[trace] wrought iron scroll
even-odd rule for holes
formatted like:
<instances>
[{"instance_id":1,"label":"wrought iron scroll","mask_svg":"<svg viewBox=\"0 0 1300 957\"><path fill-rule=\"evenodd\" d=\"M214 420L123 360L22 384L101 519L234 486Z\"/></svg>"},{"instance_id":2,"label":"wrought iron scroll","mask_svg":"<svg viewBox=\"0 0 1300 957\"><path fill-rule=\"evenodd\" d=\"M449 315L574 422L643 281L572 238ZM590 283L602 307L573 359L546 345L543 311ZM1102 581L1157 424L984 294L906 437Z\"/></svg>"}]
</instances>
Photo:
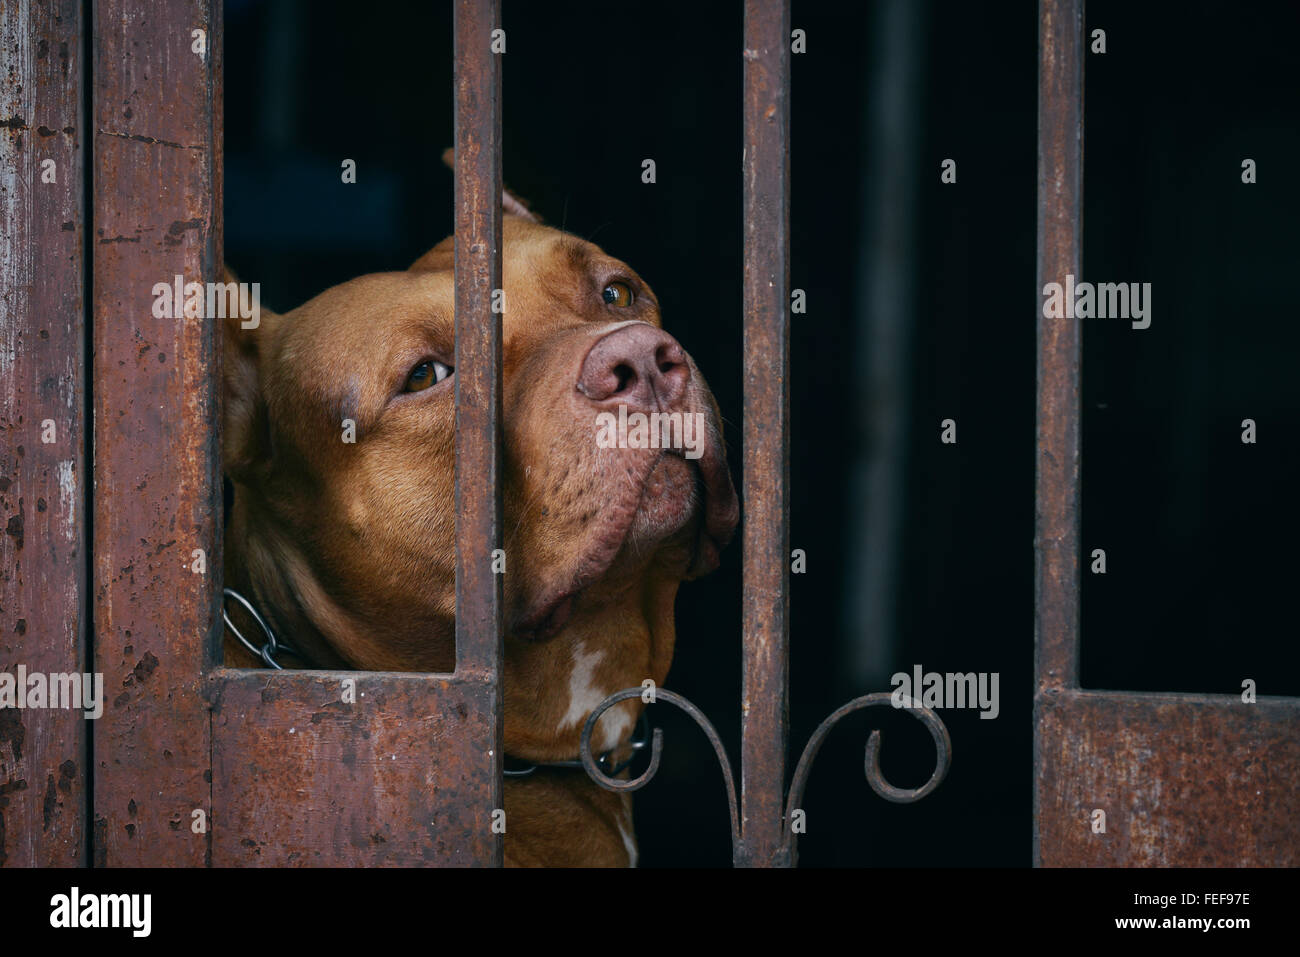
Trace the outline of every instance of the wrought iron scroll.
<instances>
[{"instance_id":1,"label":"wrought iron scroll","mask_svg":"<svg viewBox=\"0 0 1300 957\"><path fill-rule=\"evenodd\" d=\"M913 803L933 792L945 778L951 764L952 746L948 730L935 711L904 695L905 710L923 723L933 738L936 751L936 765L929 779L920 787L912 789L898 788L886 780L880 767L881 732L873 729L865 746L864 773L868 784L877 795L894 803ZM796 767L787 796L784 815L784 864L792 867L796 861L797 835L792 827L793 812L800 807L812 765L826 738L837 723L848 715L871 707L894 706L892 693L880 692L859 697L845 704L826 718L809 739ZM580 758L589 778L606 790L631 792L641 789L653 778L660 764L663 733L657 726L653 730L649 765L639 776L628 779L610 777L601 770L591 748L591 739L595 726L604 713L619 703L642 696L647 692L639 686L618 691L605 698L590 714L582 730L580 741ZM731 823L733 856L737 858L745 840L739 823L734 774L724 746L715 728L699 708L682 696L658 687L653 693L653 702L666 701L686 712L704 731L720 763L726 790Z\"/></svg>"},{"instance_id":2,"label":"wrought iron scroll","mask_svg":"<svg viewBox=\"0 0 1300 957\"><path fill-rule=\"evenodd\" d=\"M580 741L580 759L589 777L605 790L634 792L647 785L659 769L663 735L661 728L653 728L650 762L646 770L636 778L625 780L604 774L591 751L591 737L599 718L614 705L633 698L640 698L647 692L641 687L622 689L605 698L590 714L582 730ZM701 727L713 748L722 768L730 815L733 847L739 847L740 833L734 776L725 748L715 728L702 711L686 698L661 688L656 688L653 693L653 702L666 701L675 705L685 712Z\"/></svg>"}]
</instances>

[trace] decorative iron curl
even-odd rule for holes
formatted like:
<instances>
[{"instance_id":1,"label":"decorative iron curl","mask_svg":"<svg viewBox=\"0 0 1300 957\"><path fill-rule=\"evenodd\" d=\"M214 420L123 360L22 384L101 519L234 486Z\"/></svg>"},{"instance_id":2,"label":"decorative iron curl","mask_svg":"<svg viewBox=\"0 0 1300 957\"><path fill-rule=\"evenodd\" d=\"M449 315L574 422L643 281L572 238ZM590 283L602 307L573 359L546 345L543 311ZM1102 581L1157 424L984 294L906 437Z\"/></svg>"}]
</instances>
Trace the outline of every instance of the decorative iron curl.
<instances>
[{"instance_id":1,"label":"decorative iron curl","mask_svg":"<svg viewBox=\"0 0 1300 957\"><path fill-rule=\"evenodd\" d=\"M881 732L872 730L865 748L864 772L870 788L882 798L895 803L913 803L934 791L946 776L951 763L952 744L947 728L935 713L910 697L901 696L907 707L929 730L936 746L936 766L928 781L917 789L896 788L885 779L880 767ZM893 693L881 692L857 698L842 706L826 718L811 736L795 769L785 808L786 828L784 842L788 863L793 864L797 837L790 828L793 812L800 808L812 765L825 739L836 724L847 715L874 706L893 705ZM591 739L596 725L605 712L619 703L642 696L644 688L632 687L615 692L603 700L589 715L580 736L580 759L585 772L599 786L610 791L633 792L648 784L659 768L663 736L661 729L653 728L649 767L636 778L625 780L605 775L591 751ZM734 776L726 751L713 725L695 705L682 696L656 687L653 700L672 703L685 712L701 727L713 748L723 773L731 822L733 852L742 847Z\"/></svg>"},{"instance_id":2,"label":"decorative iron curl","mask_svg":"<svg viewBox=\"0 0 1300 957\"><path fill-rule=\"evenodd\" d=\"M896 803L911 803L919 800L935 790L947 774L951 761L951 740L946 726L934 712L910 697L902 696L907 711L915 715L929 730L936 746L936 765L929 780L917 789L903 789L895 787L884 778L880 768L880 730L872 730L865 748L864 770L867 781L873 791L884 799ZM801 806L805 786L813 763L825 739L833 727L848 714L874 706L892 705L893 693L879 692L860 697L842 706L826 718L813 734L804 749L792 779L786 810L787 823L791 818L791 813Z\"/></svg>"},{"instance_id":3,"label":"decorative iron curl","mask_svg":"<svg viewBox=\"0 0 1300 957\"><path fill-rule=\"evenodd\" d=\"M630 792L638 790L648 784L658 770L661 755L663 734L659 727L653 729L649 766L640 776L626 781L606 775L599 767L591 749L591 738L598 720L610 708L624 701L641 697L645 690L640 686L618 691L605 698L590 714L583 728L580 739L580 758L587 774L598 786L611 791ZM733 772L723 744L715 728L699 708L682 696L661 688L654 688L654 702L664 701L673 704L690 716L704 732L715 752L722 770L730 815L733 847L740 846L738 810Z\"/></svg>"}]
</instances>

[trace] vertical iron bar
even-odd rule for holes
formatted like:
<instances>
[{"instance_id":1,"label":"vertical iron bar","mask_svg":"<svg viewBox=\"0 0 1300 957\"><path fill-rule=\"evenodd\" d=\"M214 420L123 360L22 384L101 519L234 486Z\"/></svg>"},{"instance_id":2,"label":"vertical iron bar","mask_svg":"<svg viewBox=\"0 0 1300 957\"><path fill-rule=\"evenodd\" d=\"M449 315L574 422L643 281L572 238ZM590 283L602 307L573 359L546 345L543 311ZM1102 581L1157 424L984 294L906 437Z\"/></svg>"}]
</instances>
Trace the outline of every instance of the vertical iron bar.
<instances>
[{"instance_id":1,"label":"vertical iron bar","mask_svg":"<svg viewBox=\"0 0 1300 957\"><path fill-rule=\"evenodd\" d=\"M85 103L83 59L89 48L80 0L40 4L21 0L6 4L0 18L0 48L6 67L0 89L0 271L0 529L0 673L12 675L21 665L30 673L91 673L83 640L87 625L87 431L85 368L84 259L89 225L84 214ZM6 710L0 712L0 867L48 867L85 865L90 726L79 709Z\"/></svg>"},{"instance_id":2,"label":"vertical iron bar","mask_svg":"<svg viewBox=\"0 0 1300 957\"><path fill-rule=\"evenodd\" d=\"M1038 690L1077 686L1079 603L1080 348L1082 327L1078 319L1045 319L1042 314L1044 285L1053 282L1064 283L1067 275L1079 277L1081 268L1083 140L1083 0L1043 0L1041 9L1038 186L1038 385L1036 527L1036 622Z\"/></svg>"},{"instance_id":3,"label":"vertical iron bar","mask_svg":"<svg viewBox=\"0 0 1300 957\"><path fill-rule=\"evenodd\" d=\"M458 676L481 680L490 686L494 713L487 725L493 733L484 748L484 772L492 775L493 808L501 808L501 752L502 714L499 664L502 656L501 579L492 569L492 551L501 547L501 468L502 458L501 337L499 317L492 312L493 291L501 287L501 145L500 60L491 50L492 32L500 26L499 0L457 0L454 11L455 103L455 344L456 463L455 478L456 568L456 639ZM491 864L501 865L501 840L496 839Z\"/></svg>"},{"instance_id":4,"label":"vertical iron bar","mask_svg":"<svg viewBox=\"0 0 1300 957\"><path fill-rule=\"evenodd\" d=\"M1041 697L1077 687L1080 615L1079 521L1080 493L1081 324L1077 318L1043 318L1044 285L1081 275L1082 233L1084 0L1042 0L1040 6L1037 273L1038 382L1035 544L1035 767L1039 767ZM1038 792L1035 788L1034 861L1040 863L1038 836Z\"/></svg>"},{"instance_id":5,"label":"vertical iron bar","mask_svg":"<svg viewBox=\"0 0 1300 957\"><path fill-rule=\"evenodd\" d=\"M150 6L147 17L132 0L97 0L90 7L93 143L92 337L93 453L92 549L93 663L112 699L93 726L93 866L201 866L209 863L212 834L210 721L202 677L219 627L221 472L218 420L219 323L180 313L189 285L220 278L221 3L214 0L170 0ZM159 310L158 284L179 291L170 309ZM206 812L207 832L190 830L196 809ZM196 566L195 548L206 552L205 564Z\"/></svg>"},{"instance_id":6,"label":"vertical iron bar","mask_svg":"<svg viewBox=\"0 0 1300 957\"><path fill-rule=\"evenodd\" d=\"M791 863L785 849L783 810L787 724L788 569L789 556L788 241L789 193L788 165L790 12L788 0L746 0L744 34L744 263L743 614L744 653L742 699L741 842L734 855L737 866L783 866Z\"/></svg>"}]
</instances>

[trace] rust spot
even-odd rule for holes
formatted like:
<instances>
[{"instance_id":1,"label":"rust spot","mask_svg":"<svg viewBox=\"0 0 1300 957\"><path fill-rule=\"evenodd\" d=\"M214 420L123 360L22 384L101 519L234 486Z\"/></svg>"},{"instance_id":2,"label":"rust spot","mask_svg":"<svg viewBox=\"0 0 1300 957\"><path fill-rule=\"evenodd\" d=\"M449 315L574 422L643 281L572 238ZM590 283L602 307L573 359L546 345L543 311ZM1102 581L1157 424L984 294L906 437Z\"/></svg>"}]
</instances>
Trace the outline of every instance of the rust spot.
<instances>
[{"instance_id":1,"label":"rust spot","mask_svg":"<svg viewBox=\"0 0 1300 957\"><path fill-rule=\"evenodd\" d=\"M94 821L92 841L92 858L94 867L102 868L107 866L107 842L106 838L108 822L103 816L96 816Z\"/></svg>"},{"instance_id":2,"label":"rust spot","mask_svg":"<svg viewBox=\"0 0 1300 957\"><path fill-rule=\"evenodd\" d=\"M9 518L6 527L6 533L15 539L15 546L17 550L21 551L24 543L24 525L21 510L24 501L20 498L19 503L19 512Z\"/></svg>"},{"instance_id":3,"label":"rust spot","mask_svg":"<svg viewBox=\"0 0 1300 957\"><path fill-rule=\"evenodd\" d=\"M59 790L65 793L71 793L72 787L72 783L76 776L77 765L70 759L64 761L59 767L60 776L58 782L58 786Z\"/></svg>"},{"instance_id":4,"label":"rust spot","mask_svg":"<svg viewBox=\"0 0 1300 957\"><path fill-rule=\"evenodd\" d=\"M0 741L10 741L14 762L22 760L22 749L25 742L25 730L20 716L21 712L16 709L6 708L0 710ZM5 785L0 784L0 794L4 793Z\"/></svg>"},{"instance_id":5,"label":"rust spot","mask_svg":"<svg viewBox=\"0 0 1300 957\"><path fill-rule=\"evenodd\" d=\"M43 832L49 832L51 821L55 807L57 806L56 786L54 776L50 773L47 777L47 788L44 795L42 807L43 825Z\"/></svg>"},{"instance_id":6,"label":"rust spot","mask_svg":"<svg viewBox=\"0 0 1300 957\"><path fill-rule=\"evenodd\" d=\"M61 231L75 231L75 225L73 221L68 221L61 224Z\"/></svg>"},{"instance_id":7,"label":"rust spot","mask_svg":"<svg viewBox=\"0 0 1300 957\"><path fill-rule=\"evenodd\" d=\"M16 622L14 632L19 635L24 635L27 630L27 623L25 618L19 618Z\"/></svg>"},{"instance_id":8,"label":"rust spot","mask_svg":"<svg viewBox=\"0 0 1300 957\"><path fill-rule=\"evenodd\" d=\"M0 120L0 129L6 128L10 129L23 130L27 129L24 117L15 116L5 120Z\"/></svg>"},{"instance_id":9,"label":"rust spot","mask_svg":"<svg viewBox=\"0 0 1300 957\"><path fill-rule=\"evenodd\" d=\"M178 220L171 223L168 231L171 236L180 236L185 230L197 229L201 227L203 223L202 219L196 218L194 219L182 221Z\"/></svg>"},{"instance_id":10,"label":"rust spot","mask_svg":"<svg viewBox=\"0 0 1300 957\"><path fill-rule=\"evenodd\" d=\"M47 137L57 135L57 131L49 128L43 125L37 127L36 132L43 137Z\"/></svg>"},{"instance_id":11,"label":"rust spot","mask_svg":"<svg viewBox=\"0 0 1300 957\"><path fill-rule=\"evenodd\" d=\"M47 507L46 500L42 497L37 499L37 509L38 513L42 513L46 511Z\"/></svg>"},{"instance_id":12,"label":"rust spot","mask_svg":"<svg viewBox=\"0 0 1300 957\"><path fill-rule=\"evenodd\" d=\"M135 818L138 812L138 807L133 798L128 801L127 810L130 817Z\"/></svg>"},{"instance_id":13,"label":"rust spot","mask_svg":"<svg viewBox=\"0 0 1300 957\"><path fill-rule=\"evenodd\" d=\"M121 138L150 145L160 145L172 148L180 149L203 150L198 146L188 146L176 142L135 134L129 134L104 130L98 130L98 134Z\"/></svg>"},{"instance_id":14,"label":"rust spot","mask_svg":"<svg viewBox=\"0 0 1300 957\"><path fill-rule=\"evenodd\" d=\"M132 673L138 682L142 682L148 678L156 669L159 663L157 658L150 652L146 652L143 657L132 670Z\"/></svg>"},{"instance_id":15,"label":"rust spot","mask_svg":"<svg viewBox=\"0 0 1300 957\"><path fill-rule=\"evenodd\" d=\"M336 701L327 704L313 714L311 720L312 724L319 724L327 717L334 715L340 715L350 713L351 708L340 701Z\"/></svg>"}]
</instances>

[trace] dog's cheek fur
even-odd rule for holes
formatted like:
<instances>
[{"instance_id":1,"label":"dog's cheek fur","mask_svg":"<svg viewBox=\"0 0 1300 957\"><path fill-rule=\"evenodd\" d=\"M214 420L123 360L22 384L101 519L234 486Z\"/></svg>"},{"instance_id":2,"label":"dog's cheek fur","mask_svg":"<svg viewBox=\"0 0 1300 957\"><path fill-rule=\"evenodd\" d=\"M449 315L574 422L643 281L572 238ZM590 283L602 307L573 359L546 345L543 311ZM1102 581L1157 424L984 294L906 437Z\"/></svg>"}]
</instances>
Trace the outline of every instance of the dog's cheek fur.
<instances>
[{"instance_id":1,"label":"dog's cheek fur","mask_svg":"<svg viewBox=\"0 0 1300 957\"><path fill-rule=\"evenodd\" d=\"M650 459L631 450L598 448L595 409L585 409L576 390L577 369L592 336L590 327L579 327L552 337L551 341L532 347L526 360L517 363L505 390L506 448L506 554L529 555L528 574L506 578L507 606L516 614L580 579L591 570L606 568L619 548L640 499L643 474Z\"/></svg>"}]
</instances>

